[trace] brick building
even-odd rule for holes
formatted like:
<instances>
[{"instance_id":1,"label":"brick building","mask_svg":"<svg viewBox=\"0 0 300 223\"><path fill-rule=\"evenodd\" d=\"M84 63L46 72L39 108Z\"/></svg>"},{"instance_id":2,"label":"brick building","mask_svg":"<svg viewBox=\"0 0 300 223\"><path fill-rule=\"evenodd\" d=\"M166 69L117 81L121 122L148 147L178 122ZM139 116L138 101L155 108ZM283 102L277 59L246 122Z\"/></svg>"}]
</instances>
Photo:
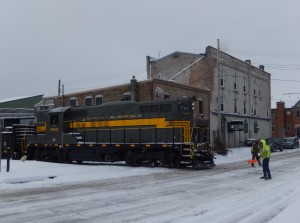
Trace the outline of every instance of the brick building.
<instances>
[{"instance_id":1,"label":"brick building","mask_svg":"<svg viewBox=\"0 0 300 223\"><path fill-rule=\"evenodd\" d=\"M134 76L128 84L127 84L103 88L86 91L63 95L43 98L43 99L36 108L42 110L56 107L79 106L88 106L99 105L103 103L125 100L142 101L175 99L180 98L193 98L197 100L194 105L194 122L199 129L199 134L203 137L207 137L209 134L209 111L210 91L197 88L173 82L163 80L155 78L138 82Z\"/></svg>"},{"instance_id":2,"label":"brick building","mask_svg":"<svg viewBox=\"0 0 300 223\"><path fill-rule=\"evenodd\" d=\"M272 109L272 137L280 138L296 136L299 138L300 136L300 101L297 102L293 107L289 108L285 108L285 102L279 101L281 102L277 102L277 105L275 109Z\"/></svg>"},{"instance_id":3,"label":"brick building","mask_svg":"<svg viewBox=\"0 0 300 223\"><path fill-rule=\"evenodd\" d=\"M271 99L270 74L264 71L264 66L260 65L259 68L252 65L250 60L242 61L223 52L218 52L215 48L208 46L204 54L195 54L180 52L175 52L160 59L156 59L149 56L147 58L147 75L148 79L157 78L169 81L180 83L200 89L208 89L211 91L210 100L210 139L216 138L219 131L222 141L229 147L239 146L241 142L248 138L266 138L271 136L271 120L270 116L271 110Z\"/></svg>"}]
</instances>

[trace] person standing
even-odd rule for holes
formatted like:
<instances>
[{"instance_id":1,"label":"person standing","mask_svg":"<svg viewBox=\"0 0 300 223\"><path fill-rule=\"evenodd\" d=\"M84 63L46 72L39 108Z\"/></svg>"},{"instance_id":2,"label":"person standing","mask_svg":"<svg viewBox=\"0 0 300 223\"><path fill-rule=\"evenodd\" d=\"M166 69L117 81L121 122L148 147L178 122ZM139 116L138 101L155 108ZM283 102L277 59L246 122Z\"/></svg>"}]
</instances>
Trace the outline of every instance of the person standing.
<instances>
[{"instance_id":1,"label":"person standing","mask_svg":"<svg viewBox=\"0 0 300 223\"><path fill-rule=\"evenodd\" d=\"M258 140L254 142L251 149L252 159L252 160L256 159L258 162L259 166L261 166L261 164L260 159L258 155L260 151L259 144L259 140ZM254 167L254 163L252 163L251 166Z\"/></svg>"},{"instance_id":2,"label":"person standing","mask_svg":"<svg viewBox=\"0 0 300 223\"><path fill-rule=\"evenodd\" d=\"M271 154L271 150L269 146L267 145L266 140L262 139L259 143L260 149L261 149L260 156L262 158L263 166L263 176L260 178L267 180L272 179L269 167L269 163Z\"/></svg>"}]
</instances>

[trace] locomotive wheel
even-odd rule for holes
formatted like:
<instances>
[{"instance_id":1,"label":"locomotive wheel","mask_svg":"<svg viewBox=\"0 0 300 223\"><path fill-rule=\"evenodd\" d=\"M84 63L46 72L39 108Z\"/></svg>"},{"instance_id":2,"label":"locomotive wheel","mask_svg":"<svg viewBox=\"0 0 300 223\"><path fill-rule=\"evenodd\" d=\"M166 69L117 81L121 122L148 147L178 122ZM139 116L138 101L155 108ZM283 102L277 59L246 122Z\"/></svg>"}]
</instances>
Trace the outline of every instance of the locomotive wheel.
<instances>
[{"instance_id":1,"label":"locomotive wheel","mask_svg":"<svg viewBox=\"0 0 300 223\"><path fill-rule=\"evenodd\" d=\"M178 168L180 168L181 167L180 158L177 154L175 154L173 160L173 167Z\"/></svg>"},{"instance_id":2,"label":"locomotive wheel","mask_svg":"<svg viewBox=\"0 0 300 223\"><path fill-rule=\"evenodd\" d=\"M179 155L171 152L170 154L169 152L169 168L180 168L181 166L180 159Z\"/></svg>"},{"instance_id":3,"label":"locomotive wheel","mask_svg":"<svg viewBox=\"0 0 300 223\"><path fill-rule=\"evenodd\" d=\"M40 161L42 160L42 152L38 147L35 151L35 160Z\"/></svg>"},{"instance_id":4,"label":"locomotive wheel","mask_svg":"<svg viewBox=\"0 0 300 223\"><path fill-rule=\"evenodd\" d=\"M134 163L135 158L134 153L130 151L128 151L125 156L125 161L127 166L134 166L135 162Z\"/></svg>"},{"instance_id":5,"label":"locomotive wheel","mask_svg":"<svg viewBox=\"0 0 300 223\"><path fill-rule=\"evenodd\" d=\"M159 162L161 166L167 166L168 165L167 154L165 152L161 151L159 154Z\"/></svg>"}]
</instances>

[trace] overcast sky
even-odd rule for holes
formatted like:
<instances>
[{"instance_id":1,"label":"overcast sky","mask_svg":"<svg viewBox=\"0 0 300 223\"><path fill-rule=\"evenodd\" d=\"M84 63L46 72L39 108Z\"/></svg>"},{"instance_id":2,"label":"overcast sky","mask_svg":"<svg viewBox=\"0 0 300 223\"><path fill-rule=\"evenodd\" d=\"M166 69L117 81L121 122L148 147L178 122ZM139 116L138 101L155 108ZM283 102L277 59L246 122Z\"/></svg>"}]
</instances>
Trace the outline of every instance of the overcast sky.
<instances>
[{"instance_id":1,"label":"overcast sky","mask_svg":"<svg viewBox=\"0 0 300 223\"><path fill-rule=\"evenodd\" d=\"M272 104L281 99L293 105L300 99L300 32L299 26L300 16L300 0L254 0L250 1L234 0L155 0L149 1L141 0L6 0L0 0L0 73L1 77L0 92L0 99L41 94L48 96L57 95L59 78L67 93L129 82L132 75L136 75L138 81L146 79L146 56L163 57L175 51L194 53L204 53L207 46L217 47L217 39L220 39L221 50L242 60L251 59L253 66L265 65L265 70L271 74L272 94ZM285 93L299 93L291 95Z\"/></svg>"}]
</instances>

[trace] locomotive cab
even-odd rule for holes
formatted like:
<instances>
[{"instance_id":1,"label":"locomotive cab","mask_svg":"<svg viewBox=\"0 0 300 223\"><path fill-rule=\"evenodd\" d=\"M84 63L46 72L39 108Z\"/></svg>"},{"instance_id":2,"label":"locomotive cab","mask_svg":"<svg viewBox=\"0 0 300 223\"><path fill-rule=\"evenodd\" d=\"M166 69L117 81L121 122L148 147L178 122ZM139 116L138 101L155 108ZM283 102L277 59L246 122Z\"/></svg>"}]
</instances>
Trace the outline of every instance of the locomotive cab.
<instances>
[{"instance_id":1,"label":"locomotive cab","mask_svg":"<svg viewBox=\"0 0 300 223\"><path fill-rule=\"evenodd\" d=\"M46 122L46 131L48 132L48 136L51 142L49 142L62 144L63 142L63 134L66 129L66 126L64 121L67 120L68 115L68 111L70 107L58 107L60 108L55 108L49 111Z\"/></svg>"}]
</instances>

